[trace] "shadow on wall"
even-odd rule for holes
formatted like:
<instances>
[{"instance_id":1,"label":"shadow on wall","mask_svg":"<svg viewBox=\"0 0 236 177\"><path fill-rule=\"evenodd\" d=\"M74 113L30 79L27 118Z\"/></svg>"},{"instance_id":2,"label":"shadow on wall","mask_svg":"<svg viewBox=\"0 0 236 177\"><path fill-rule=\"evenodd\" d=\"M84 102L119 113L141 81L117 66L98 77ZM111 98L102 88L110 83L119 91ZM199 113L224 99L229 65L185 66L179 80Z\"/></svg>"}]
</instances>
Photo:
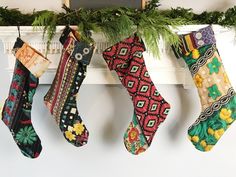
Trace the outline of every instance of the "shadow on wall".
<instances>
[{"instance_id":1,"label":"shadow on wall","mask_svg":"<svg viewBox=\"0 0 236 177\"><path fill-rule=\"evenodd\" d=\"M186 89L181 89L179 88L183 86L178 85L180 86L175 87L176 98L174 99L178 101L179 102L172 103L176 106L174 107L172 107L172 111L175 112L175 118L173 119L173 123L170 124L169 129L170 137L173 141L177 141L180 139L177 137L181 137L180 133L185 129L186 129L185 132L187 138L187 131L186 126L188 127L199 117L197 117L200 113L200 101L197 95L197 93L195 94L193 94L193 90L191 88L190 90ZM196 109L196 107L199 107L199 109Z\"/></svg>"},{"instance_id":2,"label":"shadow on wall","mask_svg":"<svg viewBox=\"0 0 236 177\"><path fill-rule=\"evenodd\" d=\"M110 85L108 86L107 87L107 91L108 93L112 99L112 103L111 107L114 107L113 112L111 112L111 117L106 123L104 126L103 131L103 140L107 142L113 144L118 141L118 142L122 140L118 139L119 137L123 135L128 127L130 121L131 122L132 121L133 111L134 110L132 101L131 100L127 90L122 86L124 85Z\"/></svg>"},{"instance_id":3,"label":"shadow on wall","mask_svg":"<svg viewBox=\"0 0 236 177\"><path fill-rule=\"evenodd\" d=\"M42 139L51 141L54 145L59 146L64 143L65 144L66 144L66 140L64 138L62 133L53 116L52 116L44 103L44 97L49 89L49 86L47 85L39 85L39 86L34 97L32 112L32 119L34 123L35 121L35 125L39 125L35 128L39 127L43 127L45 130L43 131L39 129L40 134L41 132ZM49 131L47 132L45 134L45 131Z\"/></svg>"},{"instance_id":4,"label":"shadow on wall","mask_svg":"<svg viewBox=\"0 0 236 177\"><path fill-rule=\"evenodd\" d=\"M102 143L109 146L113 146L120 143L125 132L132 118L133 114L133 105L131 101L130 97L127 91L121 84L111 85L97 85L90 84L86 85L82 85L79 93L79 97L77 100L78 110L81 117L86 126L90 132L90 136L89 141L94 142L93 138L99 138Z\"/></svg>"}]
</instances>

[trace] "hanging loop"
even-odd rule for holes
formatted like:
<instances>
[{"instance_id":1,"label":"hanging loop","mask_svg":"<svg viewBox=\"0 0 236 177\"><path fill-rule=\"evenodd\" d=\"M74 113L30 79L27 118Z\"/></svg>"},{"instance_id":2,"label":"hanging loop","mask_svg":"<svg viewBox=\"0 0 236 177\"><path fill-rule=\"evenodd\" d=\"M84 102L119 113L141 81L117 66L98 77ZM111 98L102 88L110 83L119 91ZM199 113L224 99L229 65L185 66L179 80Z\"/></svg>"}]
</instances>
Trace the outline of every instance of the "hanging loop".
<instances>
[{"instance_id":1,"label":"hanging loop","mask_svg":"<svg viewBox=\"0 0 236 177\"><path fill-rule=\"evenodd\" d=\"M69 17L66 18L67 22L67 26L70 26L71 24L71 18Z\"/></svg>"},{"instance_id":2,"label":"hanging loop","mask_svg":"<svg viewBox=\"0 0 236 177\"><path fill-rule=\"evenodd\" d=\"M20 30L20 26L18 22L17 28L18 32L18 37L21 38Z\"/></svg>"}]
</instances>

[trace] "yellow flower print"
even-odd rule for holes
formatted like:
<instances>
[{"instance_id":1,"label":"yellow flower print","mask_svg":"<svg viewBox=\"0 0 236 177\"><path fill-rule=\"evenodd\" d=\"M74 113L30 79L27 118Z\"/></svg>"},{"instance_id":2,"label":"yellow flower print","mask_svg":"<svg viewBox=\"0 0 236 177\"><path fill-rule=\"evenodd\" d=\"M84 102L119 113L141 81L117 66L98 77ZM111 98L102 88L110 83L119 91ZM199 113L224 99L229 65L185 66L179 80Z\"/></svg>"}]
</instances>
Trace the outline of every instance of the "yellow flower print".
<instances>
[{"instance_id":1,"label":"yellow flower print","mask_svg":"<svg viewBox=\"0 0 236 177\"><path fill-rule=\"evenodd\" d=\"M225 132L223 128L216 130L214 134L214 136L218 141L220 138L224 133Z\"/></svg>"},{"instance_id":2,"label":"yellow flower print","mask_svg":"<svg viewBox=\"0 0 236 177\"><path fill-rule=\"evenodd\" d=\"M227 119L231 118L232 111L231 110L226 108L222 108L220 112L220 118L223 120L227 120Z\"/></svg>"},{"instance_id":3,"label":"yellow flower print","mask_svg":"<svg viewBox=\"0 0 236 177\"><path fill-rule=\"evenodd\" d=\"M206 151L210 151L213 147L213 145L208 145L204 148L205 150Z\"/></svg>"},{"instance_id":4,"label":"yellow flower print","mask_svg":"<svg viewBox=\"0 0 236 177\"><path fill-rule=\"evenodd\" d=\"M204 140L203 139L200 143L200 144L202 147L206 147L207 145L206 141Z\"/></svg>"},{"instance_id":5,"label":"yellow flower print","mask_svg":"<svg viewBox=\"0 0 236 177\"><path fill-rule=\"evenodd\" d=\"M234 118L233 120L231 116L232 112L230 109L223 108L222 110L221 108L220 117L221 119L225 121L229 124L231 124L234 120Z\"/></svg>"},{"instance_id":6,"label":"yellow flower print","mask_svg":"<svg viewBox=\"0 0 236 177\"><path fill-rule=\"evenodd\" d=\"M208 128L208 134L209 134L215 137L215 139L219 140L222 135L224 134L225 130L222 128L214 131L212 128Z\"/></svg>"},{"instance_id":7,"label":"yellow flower print","mask_svg":"<svg viewBox=\"0 0 236 177\"><path fill-rule=\"evenodd\" d=\"M208 134L213 135L214 135L215 131L211 128L208 128Z\"/></svg>"},{"instance_id":8,"label":"yellow flower print","mask_svg":"<svg viewBox=\"0 0 236 177\"><path fill-rule=\"evenodd\" d=\"M198 59L200 56L200 54L198 50L196 49L195 48L192 52L192 58L194 59Z\"/></svg>"},{"instance_id":9,"label":"yellow flower print","mask_svg":"<svg viewBox=\"0 0 236 177\"><path fill-rule=\"evenodd\" d=\"M74 127L73 130L75 131L76 135L81 135L83 132L85 128L84 127L82 123L77 123L72 126Z\"/></svg>"},{"instance_id":10,"label":"yellow flower print","mask_svg":"<svg viewBox=\"0 0 236 177\"><path fill-rule=\"evenodd\" d=\"M231 118L227 118L229 119L226 119L226 121L229 125L230 124L235 120Z\"/></svg>"},{"instance_id":11,"label":"yellow flower print","mask_svg":"<svg viewBox=\"0 0 236 177\"><path fill-rule=\"evenodd\" d=\"M223 74L224 80L225 83L230 83L229 79L226 73Z\"/></svg>"},{"instance_id":12,"label":"yellow flower print","mask_svg":"<svg viewBox=\"0 0 236 177\"><path fill-rule=\"evenodd\" d=\"M194 78L195 83L198 88L201 88L202 86L203 78L200 76L202 75L196 74Z\"/></svg>"},{"instance_id":13,"label":"yellow flower print","mask_svg":"<svg viewBox=\"0 0 236 177\"><path fill-rule=\"evenodd\" d=\"M66 131L65 134L66 138L70 141L75 140L75 135L70 131Z\"/></svg>"},{"instance_id":14,"label":"yellow flower print","mask_svg":"<svg viewBox=\"0 0 236 177\"><path fill-rule=\"evenodd\" d=\"M199 137L197 136L193 136L191 140L196 143L199 142Z\"/></svg>"}]
</instances>

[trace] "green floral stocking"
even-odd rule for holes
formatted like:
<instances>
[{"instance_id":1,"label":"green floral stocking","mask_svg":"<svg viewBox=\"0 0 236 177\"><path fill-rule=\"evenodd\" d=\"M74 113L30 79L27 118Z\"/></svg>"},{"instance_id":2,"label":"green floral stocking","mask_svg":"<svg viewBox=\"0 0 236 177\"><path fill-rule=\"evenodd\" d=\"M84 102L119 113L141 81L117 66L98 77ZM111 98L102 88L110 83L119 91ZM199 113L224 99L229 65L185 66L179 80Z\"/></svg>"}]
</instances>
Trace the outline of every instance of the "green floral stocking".
<instances>
[{"instance_id":1,"label":"green floral stocking","mask_svg":"<svg viewBox=\"0 0 236 177\"><path fill-rule=\"evenodd\" d=\"M235 121L236 117L236 101L235 92L231 85L224 68L222 61L220 57L217 49L215 43L214 33L211 27L207 27L195 32L185 35L179 36L183 42L182 46L182 53L180 54L189 67L191 73L199 94L202 107L201 113L199 117L192 126L188 129L189 138L196 148L201 151L207 151L211 150L213 146L217 143L220 138L231 124Z\"/></svg>"},{"instance_id":2,"label":"green floral stocking","mask_svg":"<svg viewBox=\"0 0 236 177\"><path fill-rule=\"evenodd\" d=\"M227 75L224 70L222 62L215 45L210 45L202 47L198 50L200 54L199 59L195 60L194 64L188 66L193 67L198 64L199 64L198 60L204 60L207 62L202 66L198 70L193 77L196 86L197 86L199 94L201 98L202 108L202 112L200 116L197 120L189 129L188 133L190 139L197 149L203 151L210 151L224 133L229 126L233 123L236 118L236 100L235 93L228 79ZM183 57L185 61L190 61L193 55L192 54Z\"/></svg>"}]
</instances>

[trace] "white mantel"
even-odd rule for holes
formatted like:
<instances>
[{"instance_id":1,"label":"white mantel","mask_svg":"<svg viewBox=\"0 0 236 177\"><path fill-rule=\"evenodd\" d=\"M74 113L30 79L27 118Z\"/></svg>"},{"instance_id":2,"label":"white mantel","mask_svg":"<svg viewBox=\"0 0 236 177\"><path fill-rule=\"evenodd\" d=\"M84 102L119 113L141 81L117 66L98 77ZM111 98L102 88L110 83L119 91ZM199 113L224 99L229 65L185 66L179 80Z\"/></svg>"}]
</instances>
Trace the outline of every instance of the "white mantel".
<instances>
[{"instance_id":1,"label":"white mantel","mask_svg":"<svg viewBox=\"0 0 236 177\"><path fill-rule=\"evenodd\" d=\"M191 87L193 84L191 76L186 66L182 60L177 60L168 46L167 49L164 45L160 44L161 51L161 55L160 59L154 58L146 52L144 53L145 61L151 76L155 83L160 84L182 84L186 88ZM102 34L93 34L97 47L91 63L88 68L87 76L83 84L118 84L120 83L116 76L116 74L108 69L101 55L103 50L110 46ZM233 51L236 51L235 38L236 40L234 31L227 28L224 28L217 25L213 25L217 40L217 44L225 65L228 72L230 72L232 64L235 66L236 64L236 60L231 60L233 53L229 53L230 50ZM48 59L52 61L52 63L49 68L46 72L40 79L40 84L51 84L55 74L60 58L60 53L62 47L58 40L61 33L64 27L59 25L57 28L56 34L52 42L48 56L47 55ZM0 27L0 40L2 40L4 48L4 52L7 56L8 60L8 67L5 69L11 74L13 70L15 58L11 53L11 50L14 44L15 40L18 35L17 27L13 26L7 27ZM21 34L21 38L25 41L29 43L35 48L44 54L46 50L46 41L42 39L43 31L42 29L33 30L32 26L25 26L20 28ZM191 25L179 27L175 32L181 34L196 30L206 26L207 25ZM234 85L236 85L236 78L230 77ZM229 70L227 67L229 65Z\"/></svg>"}]
</instances>

